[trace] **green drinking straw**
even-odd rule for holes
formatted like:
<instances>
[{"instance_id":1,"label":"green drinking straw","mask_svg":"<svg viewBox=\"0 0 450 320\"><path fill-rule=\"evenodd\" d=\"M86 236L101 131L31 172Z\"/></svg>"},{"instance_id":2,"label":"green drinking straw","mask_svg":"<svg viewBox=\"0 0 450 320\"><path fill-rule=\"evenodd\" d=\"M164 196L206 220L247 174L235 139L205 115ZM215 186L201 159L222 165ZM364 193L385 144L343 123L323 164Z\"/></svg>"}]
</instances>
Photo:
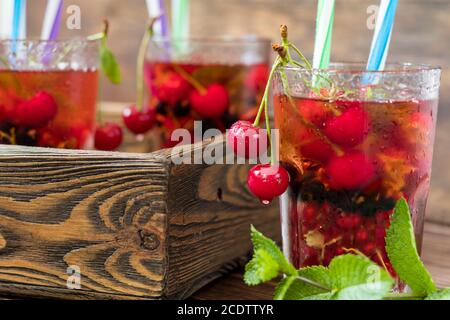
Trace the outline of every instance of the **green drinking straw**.
<instances>
[{"instance_id":1,"label":"green drinking straw","mask_svg":"<svg viewBox=\"0 0 450 320\"><path fill-rule=\"evenodd\" d=\"M314 49L313 66L314 69L324 69L328 68L330 62L332 34L334 17L335 0L318 0L318 7L316 24L315 47Z\"/></svg>"},{"instance_id":2,"label":"green drinking straw","mask_svg":"<svg viewBox=\"0 0 450 320\"><path fill-rule=\"evenodd\" d=\"M172 37L177 40L186 39L189 33L189 0L172 0Z\"/></svg>"}]
</instances>

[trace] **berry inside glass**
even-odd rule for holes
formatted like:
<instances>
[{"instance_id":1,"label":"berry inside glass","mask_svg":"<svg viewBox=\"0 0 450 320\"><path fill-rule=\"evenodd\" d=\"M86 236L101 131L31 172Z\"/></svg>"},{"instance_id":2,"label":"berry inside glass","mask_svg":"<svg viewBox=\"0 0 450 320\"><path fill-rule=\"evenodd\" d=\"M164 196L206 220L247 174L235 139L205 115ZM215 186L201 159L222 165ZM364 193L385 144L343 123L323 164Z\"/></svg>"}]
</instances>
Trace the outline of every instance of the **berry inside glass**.
<instances>
[{"instance_id":1,"label":"berry inside glass","mask_svg":"<svg viewBox=\"0 0 450 320\"><path fill-rule=\"evenodd\" d=\"M172 132L179 128L183 128L193 132L194 126L194 121L201 120L203 131L213 128L218 129L223 132L238 120L246 120L253 121L256 116L264 91L267 82L269 71L269 43L265 40L251 38L230 40L220 39L193 39L176 41L167 39L153 39L149 47L145 67L145 80L149 93L149 109L156 109L157 133L156 149L174 146L178 141L171 141Z\"/></svg>"},{"instance_id":2,"label":"berry inside glass","mask_svg":"<svg viewBox=\"0 0 450 320\"><path fill-rule=\"evenodd\" d=\"M285 68L283 77L289 84L289 97L279 73L275 76L273 97L276 127L280 130L280 160L290 173L290 186L287 194L282 197L281 206L283 230L284 251L296 267L304 267L314 265L328 265L333 257L350 252L356 253L361 252L395 275L385 250L385 235L396 200L405 197L410 205L419 252L421 247L425 209L429 187L437 111L440 69L406 64L389 66L385 72L364 72L364 66L352 65L336 65L334 70L312 71Z\"/></svg>"},{"instance_id":3,"label":"berry inside glass","mask_svg":"<svg viewBox=\"0 0 450 320\"><path fill-rule=\"evenodd\" d=\"M96 104L98 81L97 65L98 61L98 43L81 40L52 42L40 41L0 41L0 143L32 146L79 149L92 148L96 113Z\"/></svg>"}]
</instances>

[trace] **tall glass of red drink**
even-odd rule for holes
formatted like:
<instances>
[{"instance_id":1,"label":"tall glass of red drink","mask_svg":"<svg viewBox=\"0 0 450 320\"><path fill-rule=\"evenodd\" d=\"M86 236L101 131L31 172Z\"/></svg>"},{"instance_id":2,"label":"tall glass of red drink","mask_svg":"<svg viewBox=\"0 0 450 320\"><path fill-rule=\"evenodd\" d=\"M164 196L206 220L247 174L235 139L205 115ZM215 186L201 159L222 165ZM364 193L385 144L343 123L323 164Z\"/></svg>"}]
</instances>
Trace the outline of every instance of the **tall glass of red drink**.
<instances>
[{"instance_id":1,"label":"tall glass of red drink","mask_svg":"<svg viewBox=\"0 0 450 320\"><path fill-rule=\"evenodd\" d=\"M330 70L308 70L292 68L286 68L276 74L273 90L273 98L276 126L280 131L280 159L291 175L290 187L281 204L284 251L296 267L304 267L314 265L327 265L333 257L350 251L363 253L394 274L385 250L385 234L396 201L402 197L406 198L410 207L419 251L421 246L425 211L430 181L440 79L440 69L424 65L402 64L389 65L384 72L366 72L363 65L353 64L334 64Z\"/></svg>"}]
</instances>

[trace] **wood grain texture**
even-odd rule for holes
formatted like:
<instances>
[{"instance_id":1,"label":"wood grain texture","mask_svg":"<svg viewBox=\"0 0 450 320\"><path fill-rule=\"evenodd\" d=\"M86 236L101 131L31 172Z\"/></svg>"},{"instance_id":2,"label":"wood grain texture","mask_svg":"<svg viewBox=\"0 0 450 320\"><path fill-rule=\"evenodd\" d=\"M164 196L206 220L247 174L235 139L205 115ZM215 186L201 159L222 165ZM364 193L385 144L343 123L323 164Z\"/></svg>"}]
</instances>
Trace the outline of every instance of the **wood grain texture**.
<instances>
[{"instance_id":1,"label":"wood grain texture","mask_svg":"<svg viewBox=\"0 0 450 320\"><path fill-rule=\"evenodd\" d=\"M242 264L250 250L249 229L251 223L275 238L279 236L278 228L273 228L278 219L277 203L265 208L251 196L245 186L247 167L235 165L172 165L170 151L144 154L110 153L90 151L75 151L8 146L0 146L0 293L5 294L40 297L121 299L126 298L185 298L209 282ZM70 290L65 286L68 277L67 266L79 266L81 273L81 290ZM196 150L204 148L208 143L195 145ZM223 146L224 142L220 139L214 143Z\"/></svg>"},{"instance_id":2,"label":"wood grain texture","mask_svg":"<svg viewBox=\"0 0 450 320\"><path fill-rule=\"evenodd\" d=\"M134 156L122 154L110 154L0 146L0 281L38 286L66 288L67 266L77 265L82 271L82 289L113 295L161 296L165 287L166 240L166 204L163 200L163 195L167 194L167 159L155 156ZM156 235L160 244L153 247L148 239Z\"/></svg>"}]
</instances>

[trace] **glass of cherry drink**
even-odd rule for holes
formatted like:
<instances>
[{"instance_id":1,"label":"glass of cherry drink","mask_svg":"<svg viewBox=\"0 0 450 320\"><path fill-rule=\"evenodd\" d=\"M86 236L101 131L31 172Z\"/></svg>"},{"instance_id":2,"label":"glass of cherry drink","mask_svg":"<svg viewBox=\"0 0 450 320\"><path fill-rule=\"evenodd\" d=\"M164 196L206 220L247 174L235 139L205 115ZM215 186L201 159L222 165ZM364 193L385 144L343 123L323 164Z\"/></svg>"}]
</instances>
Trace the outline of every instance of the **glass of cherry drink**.
<instances>
[{"instance_id":1,"label":"glass of cherry drink","mask_svg":"<svg viewBox=\"0 0 450 320\"><path fill-rule=\"evenodd\" d=\"M362 64L333 64L329 70L310 70L287 67L276 73L273 84L273 97L275 124L280 134L280 161L290 174L290 187L281 200L284 252L296 267L305 267L313 265L327 265L335 256L351 252L362 253L396 276L385 250L385 236L396 201L403 197L409 203L419 251L421 246L426 203L429 189L440 80L440 69L425 65L403 64L389 64L383 72L367 72Z\"/></svg>"},{"instance_id":2,"label":"glass of cherry drink","mask_svg":"<svg viewBox=\"0 0 450 320\"><path fill-rule=\"evenodd\" d=\"M155 111L157 128L153 130L154 144L154 149L175 146L179 141L171 141L171 135L174 130L181 128L193 131L194 127L194 121L202 121L202 131L212 128L218 129L223 132L238 120L254 121L264 92L269 73L270 53L270 44L269 40L250 37L241 38L197 38L183 39L153 38L148 47L145 65L145 82L150 96L147 108Z\"/></svg>"},{"instance_id":3,"label":"glass of cherry drink","mask_svg":"<svg viewBox=\"0 0 450 320\"><path fill-rule=\"evenodd\" d=\"M61 41L0 40L0 143L45 147L70 148L80 149L93 147L93 137L95 126L98 79L98 42L81 39Z\"/></svg>"}]
</instances>

